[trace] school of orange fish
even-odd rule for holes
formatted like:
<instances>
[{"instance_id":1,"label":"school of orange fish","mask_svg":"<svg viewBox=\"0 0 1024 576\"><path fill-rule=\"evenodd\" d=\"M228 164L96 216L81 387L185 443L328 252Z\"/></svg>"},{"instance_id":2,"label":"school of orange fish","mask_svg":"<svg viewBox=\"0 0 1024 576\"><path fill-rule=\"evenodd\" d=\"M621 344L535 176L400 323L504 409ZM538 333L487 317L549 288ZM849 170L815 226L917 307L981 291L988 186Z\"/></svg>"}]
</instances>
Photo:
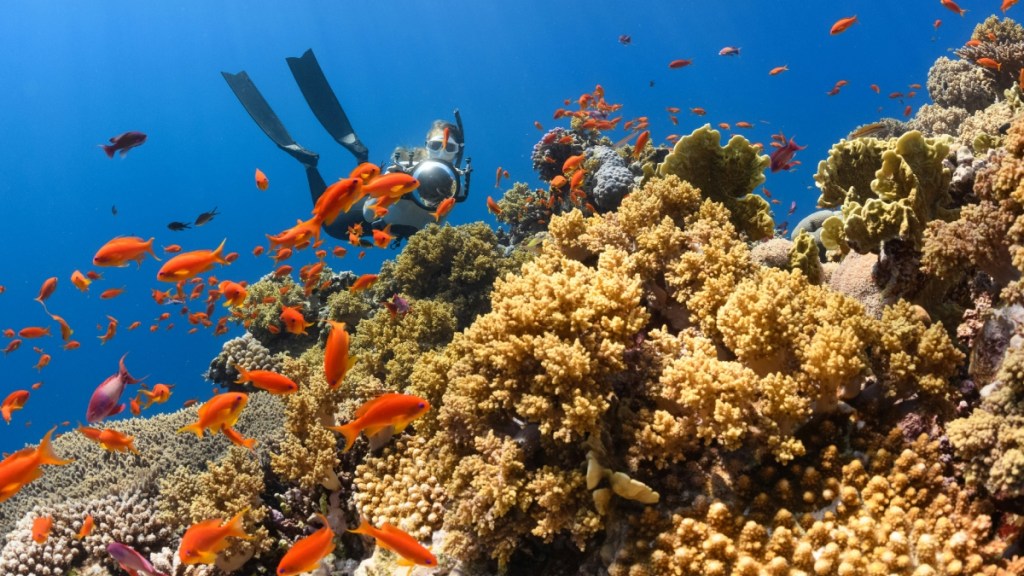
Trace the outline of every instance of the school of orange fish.
<instances>
[{"instance_id":1,"label":"school of orange fish","mask_svg":"<svg viewBox=\"0 0 1024 576\"><path fill-rule=\"evenodd\" d=\"M251 252L257 257L267 251L276 265L275 277L291 276L292 266L280 263L299 250L314 248L318 262L299 269L299 279L308 295L320 285L326 254L319 231L368 195L374 199L373 209L378 217L385 215L389 206L419 185L413 177L403 173L382 174L379 165L364 163L326 189L313 208L313 216L275 235L267 235L269 250L258 244ZM247 283L201 276L217 265L228 266L239 257L238 252L224 253L225 241L213 250L183 251L177 243L163 247L164 253L174 255L157 271L157 281L174 283L173 289L151 291L157 304L178 303L191 326L190 332L212 327L214 336L226 333L229 316L223 316L214 324L215 303L222 298L231 315L248 328L255 312L247 307ZM361 433L371 437L387 429L399 432L431 408L425 398L388 392L362 405L348 424L328 427L345 438L344 452L350 450ZM230 519L214 518L190 526L182 535L178 558L185 564L212 564L229 543L228 538L250 539L241 525L245 509ZM47 432L38 446L25 448L0 460L0 503L42 475L42 466L68 464L53 452L51 441L56 426ZM199 408L197 421L179 429L202 438L205 432L221 433L235 444L253 450L256 440L244 437L233 427L247 404L247 393L232 392L214 395ZM294 543L279 563L276 575L291 576L314 570L334 548L334 533L321 515L322 528ZM364 520L352 532L374 537L379 545L396 553L404 565L436 566L436 557L412 537L388 523L377 529ZM609 131L617 129L623 117L606 119L622 105L606 103L601 85L576 99L577 110L557 108L552 118L579 118L581 130ZM98 249L92 263L98 267L140 265L148 255L159 261L153 249L154 238L116 237ZM324 360L325 378L332 389L338 388L356 359L349 356L349 336L344 323L330 321ZM550 180L549 209L562 193L574 205L596 212L582 189L585 154L576 154L563 161L561 173ZM100 384L88 410L99 412L89 423L120 413L126 406L118 401L126 383L138 383L126 371L122 357L119 373ZM239 383L249 383L272 394L292 394L299 385L283 374L236 365ZM137 453L133 438L114 430L79 425L77 431L108 451ZM64 351L80 347L65 319L47 310L46 301L57 289L58 277L45 279L36 298L47 315L59 326ZM615 147L633 140L633 159L638 159L651 139L648 116L641 116L621 123L627 134ZM172 385L143 386L127 405L133 415L170 400ZM299 309L281 303L280 324L267 327L273 333L305 334L310 323ZM3 350L5 356L18 350L23 341L51 337L51 326L32 326L2 331L9 342ZM371 230L372 244L363 239L365 232L359 224L348 229L350 244L360 248L389 246L393 239L388 228ZM112 547L109 552L129 572L153 567L129 546ZM7 423L29 400L29 390L12 391L0 404L0 414ZM800 165L791 155L802 148L778 133L768 145L786 153L776 170ZM125 133L137 138L114 137L103 149L110 156L146 142L142 133ZM102 276L99 272L73 270L69 282L83 293ZM40 516L33 522L32 537L39 544L45 543L54 522L51 516ZM856 15L838 19L829 30L830 35L841 34L859 22ZM115 337L120 321L107 315L108 324L98 338L103 345ZM353 292L368 289L378 279L376 274L363 274L348 288ZM206 290L206 311L190 312L184 303L200 298ZM437 222L453 209L454 198L442 202L433 214ZM891 92L889 99L913 98L922 86L912 83L908 92ZM52 359L41 347L33 347L40 358L34 367L42 371ZM257 168L254 181L258 190L269 189L269 177ZM753 128L750 122L717 123L722 130ZM670 70L692 66L693 59L680 58L668 62ZM95 525L88 514L76 538L85 538ZM1002 64L990 58L978 58L976 64L999 71ZM939 0L943 6L962 17L966 11L951 0ZM499 165L496 172L495 189L511 175ZM125 287L103 290L100 299L117 298ZM489 195L485 202L489 213L500 214L499 204ZM155 332L171 315L164 311L148 329ZM739 56L739 47L727 46L718 51L720 56ZM681 107L667 107L670 122L676 126ZM835 96L849 82L839 79L826 94ZM789 71L788 64L769 69L771 77ZM688 110L697 117L706 115L705 107L693 106ZM347 249L339 245L331 250L335 257L345 257ZM1004 13L1019 0L1002 0L1001 9ZM761 191L773 205L779 203L764 186ZM681 135L669 133L664 140L673 144ZM131 331L142 325L136 320L126 328ZM792 216L797 207L794 200L787 213ZM628 44L632 38L622 35L619 43ZM871 83L870 89L880 95L880 86ZM970 40L967 46L978 46L982 40ZM937 18L932 25L938 30L943 22ZM533 122L538 131L545 129L539 121ZM904 116L910 116L913 107L906 106ZM116 392L103 394L104 386ZM1024 70L1019 83L1024 87Z\"/></svg>"}]
</instances>

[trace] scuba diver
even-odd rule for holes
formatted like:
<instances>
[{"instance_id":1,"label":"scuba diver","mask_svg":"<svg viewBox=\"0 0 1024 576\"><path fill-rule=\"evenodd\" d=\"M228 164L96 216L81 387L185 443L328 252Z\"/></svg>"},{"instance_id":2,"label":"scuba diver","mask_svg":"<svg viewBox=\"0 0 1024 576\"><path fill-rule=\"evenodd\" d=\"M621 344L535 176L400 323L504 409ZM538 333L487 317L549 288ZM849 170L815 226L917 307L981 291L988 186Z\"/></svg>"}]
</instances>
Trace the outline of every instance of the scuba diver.
<instances>
[{"instance_id":1,"label":"scuba diver","mask_svg":"<svg viewBox=\"0 0 1024 576\"><path fill-rule=\"evenodd\" d=\"M450 198L462 203L468 196L472 160L467 157L465 170L461 168L464 145L464 133L459 110L454 110L455 124L439 120L434 122L427 134L424 148L397 148L392 155L391 164L383 169L384 173L400 171L410 174L419 181L419 187L392 204L381 218L376 216L372 208L374 198L365 197L323 230L335 238L348 239L349 228L361 223L364 236L372 233L371 228L383 228L390 225L391 234L398 240L406 238L435 220L432 213L443 200ZM357 163L368 162L369 150L359 139L328 82L311 48L300 57L285 58L289 67L310 108L328 133L354 156ZM229 86L255 122L275 144L303 164L314 205L327 186L317 167L319 155L297 144L244 70L236 74L221 72Z\"/></svg>"}]
</instances>

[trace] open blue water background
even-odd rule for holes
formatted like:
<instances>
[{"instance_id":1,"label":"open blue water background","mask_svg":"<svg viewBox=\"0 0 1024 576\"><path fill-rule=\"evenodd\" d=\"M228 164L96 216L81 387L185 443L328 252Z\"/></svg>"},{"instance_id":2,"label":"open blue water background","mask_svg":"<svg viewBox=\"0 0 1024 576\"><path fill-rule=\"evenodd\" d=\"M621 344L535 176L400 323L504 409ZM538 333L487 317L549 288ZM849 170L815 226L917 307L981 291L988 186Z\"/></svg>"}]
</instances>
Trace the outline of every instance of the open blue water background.
<instances>
[{"instance_id":1,"label":"open blue water background","mask_svg":"<svg viewBox=\"0 0 1024 576\"><path fill-rule=\"evenodd\" d=\"M3 223L0 247L0 329L53 324L33 299L47 276L60 278L48 308L69 321L82 348L64 352L58 337L25 341L20 350L0 360L0 398L40 380L45 382L8 426L0 422L0 452L16 449L61 421L82 422L92 389L115 370L123 353L133 375L178 386L165 409L177 409L186 398L208 398L211 386L200 377L225 340L241 334L240 329L216 338L207 329L192 335L175 307L157 307L150 296L159 263L108 269L87 295L76 291L68 280L73 269L90 270L92 256L103 243L117 235L154 236L156 248L176 242L186 249L213 248L226 237L228 250L242 253L231 267L213 271L217 278L253 281L273 268L271 260L251 256L252 247L310 214L310 202L302 169L260 133L219 74L247 70L297 141L321 154L320 169L328 181L347 174L355 163L321 128L296 87L284 59L312 47L374 162L383 161L395 145L419 145L430 122L461 109L475 171L469 202L458 205L448 221L455 224L483 219L494 224L484 207L500 165L516 179L540 186L530 167L530 150L542 135L532 123L568 126L567 120L552 121L552 110L601 84L609 101L622 103L624 117L649 116L652 140L661 144L670 133L683 135L705 123L751 121L746 137L763 143L780 130L808 147L796 156L804 164L791 172L770 173L765 184L780 200L776 220L794 222L811 211L818 195L811 176L831 145L857 126L928 102L925 88L905 103L886 96L924 81L932 61L968 39L972 27L998 8L997 0L962 2L971 11L962 19L935 1L730 2L483 1L298 2L185 0L172 3L110 1L104 3L38 0L0 7L0 217ZM150 140L123 158L108 159L96 145L128 129L146 132ZM372 249L365 259L328 260L333 268L373 273L394 251ZM165 227L172 220L189 221L216 206L222 215L203 227L175 234ZM120 320L119 335L102 347L98 340L109 313ZM176 328L150 333L147 327L163 311L172 311ZM835 20L856 14L861 21L839 36L828 35ZM259 193L252 182L257 166L271 178L270 190ZM50 365L37 373L35 344L54 356ZM126 287L116 300L99 300L100 290ZM682 107L679 127L670 124L666 106ZM726 44L742 48L739 58L717 56ZM841 78L850 83L835 97L824 94ZM671 71L669 60L693 59L690 67ZM308 250L289 262L297 267L313 259ZM769 78L767 70L783 64L791 71ZM685 112L695 105L708 110L703 119ZM784 212L795 199L798 213L787 218ZM623 33L633 37L628 47L616 41ZM144 327L128 333L126 327L137 319Z\"/></svg>"}]
</instances>

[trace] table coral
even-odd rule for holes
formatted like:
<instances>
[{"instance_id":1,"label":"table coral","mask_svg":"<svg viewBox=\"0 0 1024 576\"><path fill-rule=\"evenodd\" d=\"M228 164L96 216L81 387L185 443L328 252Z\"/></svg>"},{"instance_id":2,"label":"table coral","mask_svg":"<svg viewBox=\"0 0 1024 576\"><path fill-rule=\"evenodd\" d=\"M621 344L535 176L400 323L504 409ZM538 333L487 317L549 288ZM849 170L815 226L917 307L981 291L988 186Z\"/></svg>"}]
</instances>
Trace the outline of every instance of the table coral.
<instances>
[{"instance_id":1,"label":"table coral","mask_svg":"<svg viewBox=\"0 0 1024 576\"><path fill-rule=\"evenodd\" d=\"M700 189L704 197L720 202L729 209L734 226L753 241L771 237L774 229L769 202L753 193L754 189L765 181L764 171L771 161L741 135L734 135L724 147L720 145L720 133L706 125L677 140L672 152L657 166L657 176L675 175Z\"/></svg>"}]
</instances>

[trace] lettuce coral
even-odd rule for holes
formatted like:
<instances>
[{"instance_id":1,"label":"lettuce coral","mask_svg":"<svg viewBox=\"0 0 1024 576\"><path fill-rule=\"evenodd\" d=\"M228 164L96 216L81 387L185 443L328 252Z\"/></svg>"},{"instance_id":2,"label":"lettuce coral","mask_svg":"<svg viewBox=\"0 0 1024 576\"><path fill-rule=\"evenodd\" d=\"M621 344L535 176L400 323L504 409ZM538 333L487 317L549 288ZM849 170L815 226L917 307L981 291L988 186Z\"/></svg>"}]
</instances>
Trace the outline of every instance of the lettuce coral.
<instances>
[{"instance_id":1,"label":"lettuce coral","mask_svg":"<svg viewBox=\"0 0 1024 576\"><path fill-rule=\"evenodd\" d=\"M761 240L773 236L774 226L768 201L752 193L765 180L764 171L770 164L768 156L760 154L759 148L753 146L742 136L734 135L724 147L720 145L720 133L706 125L677 140L671 153L657 167L657 176L675 175L701 190L705 197L720 202L729 209L734 226L753 240Z\"/></svg>"},{"instance_id":2,"label":"lettuce coral","mask_svg":"<svg viewBox=\"0 0 1024 576\"><path fill-rule=\"evenodd\" d=\"M840 142L831 148L828 160L821 161L814 179L821 192L818 206L829 208L842 207L842 215L829 220L841 222L841 227L830 226L828 220L823 226L822 240L831 250L845 242L859 252L878 252L882 241L901 238L920 250L925 227L931 220L954 220L957 214L949 194L951 170L942 163L949 153L949 141L944 138L925 138L920 132L910 131L896 139L885 141L868 138Z\"/></svg>"}]
</instances>

